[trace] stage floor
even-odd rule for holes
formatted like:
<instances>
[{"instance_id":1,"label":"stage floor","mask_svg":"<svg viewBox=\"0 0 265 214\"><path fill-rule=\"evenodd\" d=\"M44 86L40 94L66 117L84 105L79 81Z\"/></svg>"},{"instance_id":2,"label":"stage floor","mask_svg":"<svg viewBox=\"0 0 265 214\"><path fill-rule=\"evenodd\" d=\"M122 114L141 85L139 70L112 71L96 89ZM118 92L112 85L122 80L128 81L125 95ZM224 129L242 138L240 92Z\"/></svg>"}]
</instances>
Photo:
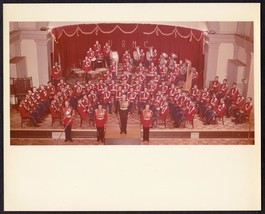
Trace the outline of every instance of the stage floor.
<instances>
[{"instance_id":1,"label":"stage floor","mask_svg":"<svg viewBox=\"0 0 265 214\"><path fill-rule=\"evenodd\" d=\"M197 115L195 115L194 122L194 128L190 127L182 128L174 128L171 119L168 115L167 122L167 129L163 125L156 128L152 128L151 131L156 131L163 132L172 131L176 132L181 131L196 132L205 131L209 132L214 131L214 132L218 131L222 132L223 131L249 131L249 129L254 132L254 126L252 122L251 127L247 121L241 124L236 124L232 122L232 118L224 118L224 126L221 121L218 121L218 124L212 125L203 125L203 123ZM39 125L39 127L30 127L25 124L21 128L21 121L19 113L13 107L10 111L10 130L26 130L30 129L35 130L60 130L64 127L62 127L57 120L51 127L51 115L49 114L45 116L43 121ZM85 121L80 128L80 118L78 112L72 126L73 130L95 130L95 127L89 125ZM118 118L116 114L112 113L113 114L108 114L108 119L107 126L114 126L119 127ZM138 113L133 113L128 120L128 125L139 125L140 127L139 121L140 121Z\"/></svg>"},{"instance_id":2,"label":"stage floor","mask_svg":"<svg viewBox=\"0 0 265 214\"><path fill-rule=\"evenodd\" d=\"M118 119L116 114L108 114L108 120L106 128L106 138L105 143L97 142L96 139L96 128L85 123L80 128L80 116L77 114L73 124L73 142L64 142L64 134L61 135L63 128L58 121L54 123L53 128L51 125L51 115L49 114L45 116L39 127L30 127L26 124L22 127L19 113L14 109L10 109L10 145L254 145L254 126L252 122L250 127L250 125L247 121L242 124L234 124L231 118L224 118L224 126L220 120L217 125L204 125L197 115L195 116L194 123L194 128L190 127L184 128L174 128L170 116L167 119L167 128L160 126L150 129L150 142L142 142L142 135L139 121L139 116L136 112L129 117L128 122L127 135L121 134L120 136Z\"/></svg>"}]
</instances>

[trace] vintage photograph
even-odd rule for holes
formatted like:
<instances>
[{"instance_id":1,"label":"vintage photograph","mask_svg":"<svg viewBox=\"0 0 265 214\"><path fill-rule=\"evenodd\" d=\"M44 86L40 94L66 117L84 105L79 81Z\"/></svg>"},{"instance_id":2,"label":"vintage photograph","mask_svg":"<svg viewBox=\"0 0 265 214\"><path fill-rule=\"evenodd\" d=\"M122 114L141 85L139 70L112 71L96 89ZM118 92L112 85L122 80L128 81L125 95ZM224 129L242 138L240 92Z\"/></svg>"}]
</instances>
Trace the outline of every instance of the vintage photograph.
<instances>
[{"instance_id":1,"label":"vintage photograph","mask_svg":"<svg viewBox=\"0 0 265 214\"><path fill-rule=\"evenodd\" d=\"M254 145L254 86L253 21L187 22L176 22L145 23L57 22L10 22L10 127L11 145L182 145L227 144L232 145Z\"/></svg>"},{"instance_id":2,"label":"vintage photograph","mask_svg":"<svg viewBox=\"0 0 265 214\"><path fill-rule=\"evenodd\" d=\"M261 158L260 83L261 65L260 3L180 3L88 4L3 4L3 11L4 143L4 211L211 211L261 210Z\"/></svg>"}]
</instances>

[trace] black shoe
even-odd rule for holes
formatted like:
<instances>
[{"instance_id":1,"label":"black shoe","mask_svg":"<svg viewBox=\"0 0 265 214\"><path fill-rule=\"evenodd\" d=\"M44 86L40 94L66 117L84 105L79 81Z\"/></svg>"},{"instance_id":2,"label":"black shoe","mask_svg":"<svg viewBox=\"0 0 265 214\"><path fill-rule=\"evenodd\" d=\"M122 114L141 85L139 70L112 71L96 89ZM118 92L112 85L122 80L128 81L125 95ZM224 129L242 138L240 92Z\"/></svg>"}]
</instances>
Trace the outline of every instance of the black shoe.
<instances>
[{"instance_id":1,"label":"black shoe","mask_svg":"<svg viewBox=\"0 0 265 214\"><path fill-rule=\"evenodd\" d=\"M36 124L32 125L35 127L40 127L40 125Z\"/></svg>"},{"instance_id":2,"label":"black shoe","mask_svg":"<svg viewBox=\"0 0 265 214\"><path fill-rule=\"evenodd\" d=\"M72 138L71 140L70 138L70 142L73 142Z\"/></svg>"},{"instance_id":3,"label":"black shoe","mask_svg":"<svg viewBox=\"0 0 265 214\"><path fill-rule=\"evenodd\" d=\"M127 134L127 131L126 131L123 133Z\"/></svg>"},{"instance_id":4,"label":"black shoe","mask_svg":"<svg viewBox=\"0 0 265 214\"><path fill-rule=\"evenodd\" d=\"M109 114L112 114L112 112L109 112Z\"/></svg>"},{"instance_id":5,"label":"black shoe","mask_svg":"<svg viewBox=\"0 0 265 214\"><path fill-rule=\"evenodd\" d=\"M120 132L121 135L123 132Z\"/></svg>"},{"instance_id":6,"label":"black shoe","mask_svg":"<svg viewBox=\"0 0 265 214\"><path fill-rule=\"evenodd\" d=\"M67 140L63 141L66 142L67 142Z\"/></svg>"}]
</instances>

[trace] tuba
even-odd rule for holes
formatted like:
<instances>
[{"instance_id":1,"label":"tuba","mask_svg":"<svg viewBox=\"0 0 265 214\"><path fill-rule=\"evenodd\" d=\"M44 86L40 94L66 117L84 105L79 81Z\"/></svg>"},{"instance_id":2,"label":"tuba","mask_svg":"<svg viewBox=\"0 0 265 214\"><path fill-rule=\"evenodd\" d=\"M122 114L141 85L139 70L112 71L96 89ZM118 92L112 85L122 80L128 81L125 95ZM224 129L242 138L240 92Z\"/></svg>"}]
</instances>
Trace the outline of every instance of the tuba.
<instances>
[{"instance_id":1,"label":"tuba","mask_svg":"<svg viewBox=\"0 0 265 214\"><path fill-rule=\"evenodd\" d=\"M133 56L136 61L139 61L140 59L140 48L141 47L137 46L134 48L137 49L133 52Z\"/></svg>"},{"instance_id":2,"label":"tuba","mask_svg":"<svg viewBox=\"0 0 265 214\"><path fill-rule=\"evenodd\" d=\"M151 61L153 56L153 47L152 46L147 48L150 50L146 52L146 59L149 61Z\"/></svg>"}]
</instances>

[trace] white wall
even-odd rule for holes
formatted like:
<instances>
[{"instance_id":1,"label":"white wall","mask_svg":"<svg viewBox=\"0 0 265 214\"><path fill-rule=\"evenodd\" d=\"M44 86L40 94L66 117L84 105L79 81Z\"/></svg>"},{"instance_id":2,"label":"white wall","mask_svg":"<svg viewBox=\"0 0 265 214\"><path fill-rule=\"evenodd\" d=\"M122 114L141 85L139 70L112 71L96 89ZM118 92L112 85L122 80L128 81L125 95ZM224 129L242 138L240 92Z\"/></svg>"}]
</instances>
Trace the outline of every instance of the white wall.
<instances>
[{"instance_id":1,"label":"white wall","mask_svg":"<svg viewBox=\"0 0 265 214\"><path fill-rule=\"evenodd\" d=\"M39 86L38 66L37 51L36 44L34 40L22 40L21 43L21 55L26 57L26 64L28 77L32 77L33 86Z\"/></svg>"},{"instance_id":2,"label":"white wall","mask_svg":"<svg viewBox=\"0 0 265 214\"><path fill-rule=\"evenodd\" d=\"M221 83L223 79L227 78L228 58L229 59L233 59L234 51L234 45L231 43L221 43L219 47L218 56L217 64L217 68L216 75L219 76L219 81L221 81Z\"/></svg>"}]
</instances>

